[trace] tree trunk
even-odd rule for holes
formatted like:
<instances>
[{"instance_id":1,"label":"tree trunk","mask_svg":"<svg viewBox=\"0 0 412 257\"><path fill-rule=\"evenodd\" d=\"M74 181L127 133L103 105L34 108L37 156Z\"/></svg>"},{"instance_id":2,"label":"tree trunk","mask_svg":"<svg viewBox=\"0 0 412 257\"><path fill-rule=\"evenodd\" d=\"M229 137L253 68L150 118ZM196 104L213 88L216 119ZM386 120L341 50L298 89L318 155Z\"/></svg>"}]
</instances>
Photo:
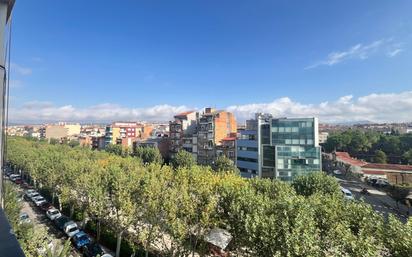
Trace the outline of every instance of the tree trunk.
<instances>
[{"instance_id":1,"label":"tree trunk","mask_svg":"<svg viewBox=\"0 0 412 257\"><path fill-rule=\"evenodd\" d=\"M86 226L88 221L88 217L86 216L87 214L85 209L83 212L83 218L82 229L84 230Z\"/></svg>"},{"instance_id":2,"label":"tree trunk","mask_svg":"<svg viewBox=\"0 0 412 257\"><path fill-rule=\"evenodd\" d=\"M120 250L122 238L123 231L122 231L120 232L119 233L117 239L116 255L116 257L120 257Z\"/></svg>"},{"instance_id":3,"label":"tree trunk","mask_svg":"<svg viewBox=\"0 0 412 257\"><path fill-rule=\"evenodd\" d=\"M100 240L101 229L101 225L100 218L97 222L97 234L96 239L98 243Z\"/></svg>"},{"instance_id":4,"label":"tree trunk","mask_svg":"<svg viewBox=\"0 0 412 257\"><path fill-rule=\"evenodd\" d=\"M60 200L58 196L57 199L59 203L59 210L61 213L62 209L62 205Z\"/></svg>"},{"instance_id":5,"label":"tree trunk","mask_svg":"<svg viewBox=\"0 0 412 257\"><path fill-rule=\"evenodd\" d=\"M56 196L54 191L52 194L52 205L56 204L55 203L55 198Z\"/></svg>"},{"instance_id":6,"label":"tree trunk","mask_svg":"<svg viewBox=\"0 0 412 257\"><path fill-rule=\"evenodd\" d=\"M148 254L148 250L146 249L145 253L145 257L146 257L150 256Z\"/></svg>"},{"instance_id":7,"label":"tree trunk","mask_svg":"<svg viewBox=\"0 0 412 257\"><path fill-rule=\"evenodd\" d=\"M73 202L70 206L70 219L72 219L74 214L74 206Z\"/></svg>"}]
</instances>

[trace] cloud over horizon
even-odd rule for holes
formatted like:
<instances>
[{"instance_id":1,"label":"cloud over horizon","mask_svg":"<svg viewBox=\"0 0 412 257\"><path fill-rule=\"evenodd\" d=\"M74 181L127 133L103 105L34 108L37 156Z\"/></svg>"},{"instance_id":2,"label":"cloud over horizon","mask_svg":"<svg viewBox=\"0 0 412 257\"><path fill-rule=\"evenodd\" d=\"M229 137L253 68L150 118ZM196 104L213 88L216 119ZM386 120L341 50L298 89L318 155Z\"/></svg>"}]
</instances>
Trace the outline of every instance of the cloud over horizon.
<instances>
[{"instance_id":1,"label":"cloud over horizon","mask_svg":"<svg viewBox=\"0 0 412 257\"><path fill-rule=\"evenodd\" d=\"M234 113L238 121L242 122L247 119L253 118L256 112L264 112L273 114L276 117L307 117L312 116L319 117L321 122L349 122L361 121L384 122L412 122L412 90L398 93L371 94L355 98L351 95L343 96L336 100L327 102L306 104L300 103L288 97L279 98L267 103L255 103L240 105L234 105L223 108ZM11 122L36 122L59 121L98 122L105 122L122 120L167 121L172 119L175 114L189 110L202 110L199 108L191 108L183 105L175 106L165 104L144 108L130 108L114 104L107 103L91 106L84 108L79 108L72 105L66 105L58 106L50 102L42 102L35 101L26 103L19 107L10 108L9 115Z\"/></svg>"}]
</instances>

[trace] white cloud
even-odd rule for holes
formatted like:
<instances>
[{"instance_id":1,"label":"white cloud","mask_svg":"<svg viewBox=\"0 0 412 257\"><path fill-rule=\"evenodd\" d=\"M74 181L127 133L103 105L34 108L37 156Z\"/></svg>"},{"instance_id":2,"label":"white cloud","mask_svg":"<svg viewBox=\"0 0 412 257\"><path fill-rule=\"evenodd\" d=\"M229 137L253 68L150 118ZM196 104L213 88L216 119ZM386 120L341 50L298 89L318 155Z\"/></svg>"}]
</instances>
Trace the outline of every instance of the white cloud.
<instances>
[{"instance_id":1,"label":"white cloud","mask_svg":"<svg viewBox=\"0 0 412 257\"><path fill-rule=\"evenodd\" d=\"M22 66L15 63L11 63L11 67L10 67L12 72L16 72L17 74L25 76L33 74L32 73L32 69L27 67Z\"/></svg>"},{"instance_id":2,"label":"white cloud","mask_svg":"<svg viewBox=\"0 0 412 257\"><path fill-rule=\"evenodd\" d=\"M356 98L352 96L344 96L336 100L319 103L305 104L297 102L288 97L280 98L268 103L255 103L243 105L235 105L227 107L226 110L234 112L239 122L248 119L253 118L256 112L264 112L271 113L276 117L319 117L322 122L368 121L381 122L395 122L412 121L412 91L405 91L407 92L383 94L372 94ZM171 120L175 114L191 109L197 109L184 106L158 105L146 108L129 108L114 104L107 103L84 108L80 108L69 105L57 106L49 102L29 102L18 108L14 107L10 109L9 116L11 121L41 122L42 121L102 121L133 120L164 121Z\"/></svg>"},{"instance_id":3,"label":"white cloud","mask_svg":"<svg viewBox=\"0 0 412 257\"><path fill-rule=\"evenodd\" d=\"M394 57L396 56L404 50L402 48L398 48L393 50L392 50L387 53L388 56L390 57Z\"/></svg>"},{"instance_id":4,"label":"white cloud","mask_svg":"<svg viewBox=\"0 0 412 257\"><path fill-rule=\"evenodd\" d=\"M83 108L79 108L69 105L57 106L49 102L43 102L35 101L26 103L20 107L11 107L9 111L9 116L11 121L64 121L100 121L104 122L108 121L125 120L146 120L167 121L175 114L187 110L187 107L183 106L158 105L146 108L130 108L119 106L121 105L107 103Z\"/></svg>"},{"instance_id":5,"label":"white cloud","mask_svg":"<svg viewBox=\"0 0 412 257\"><path fill-rule=\"evenodd\" d=\"M378 40L366 45L360 43L355 45L344 51L338 51L329 53L327 57L323 60L315 63L304 68L306 69L310 69L325 65L328 66L332 66L345 61L352 59L364 60L377 53L382 52L386 52L386 56L393 57L402 52L404 50L399 47L403 44L399 43L393 43L393 38L384 39Z\"/></svg>"},{"instance_id":6,"label":"white cloud","mask_svg":"<svg viewBox=\"0 0 412 257\"><path fill-rule=\"evenodd\" d=\"M303 104L294 101L287 97L278 99L268 103L253 104L233 106L226 108L235 113L238 119L242 120L252 117L255 112L264 112L271 113L275 116L280 117L301 117L312 116L319 117L322 122L368 121L381 122L399 122L412 121L412 90L407 92L387 94L372 94L360 97L356 99L351 96L344 96L334 101L315 104Z\"/></svg>"}]
</instances>

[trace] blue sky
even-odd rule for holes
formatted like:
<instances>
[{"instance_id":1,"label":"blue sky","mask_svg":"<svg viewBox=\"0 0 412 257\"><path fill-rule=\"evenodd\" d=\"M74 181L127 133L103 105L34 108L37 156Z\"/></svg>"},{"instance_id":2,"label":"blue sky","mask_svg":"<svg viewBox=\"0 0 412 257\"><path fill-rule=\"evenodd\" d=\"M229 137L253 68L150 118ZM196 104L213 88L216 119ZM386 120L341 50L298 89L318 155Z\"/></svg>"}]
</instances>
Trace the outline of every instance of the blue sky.
<instances>
[{"instance_id":1,"label":"blue sky","mask_svg":"<svg viewBox=\"0 0 412 257\"><path fill-rule=\"evenodd\" d=\"M87 112L99 110L112 111L102 119L126 118L131 119L164 119L183 109L210 106L230 109L246 117L255 111L266 110L282 115L318 115L329 121L350 119L341 108L336 113L326 113L322 104L336 106L343 103L341 98L347 96L345 108L355 105L354 114L365 108L362 98L376 95L380 96L407 97L412 89L412 15L412 1L365 0L329 1L267 0L257 1L171 1L163 0L131 1L92 1L21 1L15 4L13 21L12 86L11 90L12 120L40 120L55 119L66 120L100 119ZM367 116L368 111L355 119L385 120L393 116L390 112L385 116ZM411 116L412 97L405 102L401 120ZM284 99L290 100L285 108Z\"/></svg>"}]
</instances>

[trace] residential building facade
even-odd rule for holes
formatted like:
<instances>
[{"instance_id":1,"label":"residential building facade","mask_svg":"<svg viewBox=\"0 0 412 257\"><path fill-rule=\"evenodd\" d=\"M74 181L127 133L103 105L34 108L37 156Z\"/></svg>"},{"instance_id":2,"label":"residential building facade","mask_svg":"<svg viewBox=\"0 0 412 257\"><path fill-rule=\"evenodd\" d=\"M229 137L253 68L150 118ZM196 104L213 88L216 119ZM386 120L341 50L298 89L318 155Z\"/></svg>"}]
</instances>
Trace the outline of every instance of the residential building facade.
<instances>
[{"instance_id":1,"label":"residential building facade","mask_svg":"<svg viewBox=\"0 0 412 257\"><path fill-rule=\"evenodd\" d=\"M216 157L216 146L222 145L222 140L227 137L232 133L236 133L237 129L237 124L233 113L224 111L218 111L212 108L205 108L205 110L199 119L198 123L197 134L197 160L198 164L205 165L212 165Z\"/></svg>"},{"instance_id":2,"label":"residential building facade","mask_svg":"<svg viewBox=\"0 0 412 257\"><path fill-rule=\"evenodd\" d=\"M196 161L197 157L197 137L196 133L197 129L197 122L199 117L199 113L194 111L189 111L178 114L174 116L174 121L169 122L169 132L170 146L169 151L172 158L178 151L183 150L191 153Z\"/></svg>"},{"instance_id":3,"label":"residential building facade","mask_svg":"<svg viewBox=\"0 0 412 257\"><path fill-rule=\"evenodd\" d=\"M106 126L105 135L105 145L112 144L120 144L126 147L132 147L134 142L136 141L138 133L137 132L138 128L140 128L140 124L135 122L115 122L110 125Z\"/></svg>"},{"instance_id":4,"label":"residential building facade","mask_svg":"<svg viewBox=\"0 0 412 257\"><path fill-rule=\"evenodd\" d=\"M231 160L235 163L236 161L236 145L237 133L233 133L221 140L220 144L216 146L216 156L224 156Z\"/></svg>"}]
</instances>

